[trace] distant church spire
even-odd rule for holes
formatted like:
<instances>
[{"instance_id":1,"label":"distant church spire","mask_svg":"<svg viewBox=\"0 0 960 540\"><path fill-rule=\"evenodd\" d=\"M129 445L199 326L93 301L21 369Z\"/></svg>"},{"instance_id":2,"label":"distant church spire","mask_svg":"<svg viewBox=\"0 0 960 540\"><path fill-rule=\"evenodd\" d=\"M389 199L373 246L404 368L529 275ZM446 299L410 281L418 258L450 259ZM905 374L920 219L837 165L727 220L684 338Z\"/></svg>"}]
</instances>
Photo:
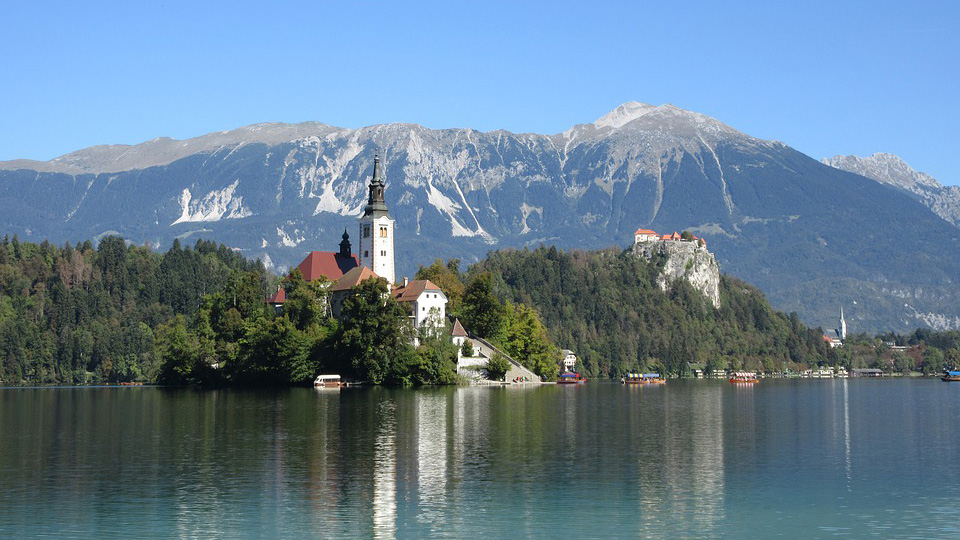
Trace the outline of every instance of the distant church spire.
<instances>
[{"instance_id":1,"label":"distant church spire","mask_svg":"<svg viewBox=\"0 0 960 540\"><path fill-rule=\"evenodd\" d=\"M841 305L840 310L840 325L838 334L841 340L845 340L847 333L847 327L843 312L843 309Z\"/></svg>"}]
</instances>

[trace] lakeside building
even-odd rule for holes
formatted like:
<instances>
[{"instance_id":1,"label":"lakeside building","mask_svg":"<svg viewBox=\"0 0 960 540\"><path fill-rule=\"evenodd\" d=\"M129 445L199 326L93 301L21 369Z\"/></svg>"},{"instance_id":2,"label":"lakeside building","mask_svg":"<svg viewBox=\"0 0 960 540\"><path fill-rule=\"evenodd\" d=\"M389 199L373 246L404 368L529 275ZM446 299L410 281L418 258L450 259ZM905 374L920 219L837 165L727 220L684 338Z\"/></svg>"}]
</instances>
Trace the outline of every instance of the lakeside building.
<instances>
[{"instance_id":1,"label":"lakeside building","mask_svg":"<svg viewBox=\"0 0 960 540\"><path fill-rule=\"evenodd\" d=\"M576 371L575 365L576 367L577 358L574 352L568 349L563 349L561 352L561 356L560 363L561 373L572 372Z\"/></svg>"}]
</instances>

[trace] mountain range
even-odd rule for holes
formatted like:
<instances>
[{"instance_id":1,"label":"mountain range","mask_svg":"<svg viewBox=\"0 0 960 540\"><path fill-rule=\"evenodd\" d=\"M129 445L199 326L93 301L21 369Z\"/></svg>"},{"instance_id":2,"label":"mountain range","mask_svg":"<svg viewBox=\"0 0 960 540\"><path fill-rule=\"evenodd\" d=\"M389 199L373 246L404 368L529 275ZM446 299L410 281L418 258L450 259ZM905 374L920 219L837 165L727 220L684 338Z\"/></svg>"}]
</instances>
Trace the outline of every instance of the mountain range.
<instances>
[{"instance_id":1,"label":"mountain range","mask_svg":"<svg viewBox=\"0 0 960 540\"><path fill-rule=\"evenodd\" d=\"M751 137L713 118L673 106L629 102L596 120L552 135L459 129L429 129L415 124L388 124L352 129L311 122L299 124L259 124L180 141L161 137L138 145L93 146L46 162L22 160L0 162L0 232L59 243L119 234L133 242L164 248L175 238L187 241L201 237L226 243L249 257L259 257L279 271L299 263L310 250L335 250L345 228L354 238L376 152L380 153L387 179L386 200L397 223L397 276L408 275L437 257L478 261L488 250L548 244L568 249L628 246L637 227L666 232L688 230L706 239L724 271L756 284L779 310L796 311L806 323L832 329L842 305L851 331L905 331L922 325L940 329L960 327L960 237L957 187L945 187L886 153L867 158L837 156L822 163L782 143Z\"/></svg>"}]
</instances>

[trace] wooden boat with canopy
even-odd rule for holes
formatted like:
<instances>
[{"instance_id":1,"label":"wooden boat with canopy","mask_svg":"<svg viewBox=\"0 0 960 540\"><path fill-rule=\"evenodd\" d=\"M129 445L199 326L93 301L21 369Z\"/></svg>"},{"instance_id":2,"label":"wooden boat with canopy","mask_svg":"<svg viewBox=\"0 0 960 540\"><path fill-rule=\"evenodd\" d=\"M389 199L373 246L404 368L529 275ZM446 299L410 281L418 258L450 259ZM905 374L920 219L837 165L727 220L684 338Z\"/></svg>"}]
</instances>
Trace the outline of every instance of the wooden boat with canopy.
<instances>
[{"instance_id":1,"label":"wooden boat with canopy","mask_svg":"<svg viewBox=\"0 0 960 540\"><path fill-rule=\"evenodd\" d=\"M729 382L733 384L755 384L759 382L755 372L739 371L741 372L735 372L731 378L730 376Z\"/></svg>"},{"instance_id":2,"label":"wooden boat with canopy","mask_svg":"<svg viewBox=\"0 0 960 540\"><path fill-rule=\"evenodd\" d=\"M620 380L624 384L641 384L645 385L662 384L666 384L666 379L661 377L659 373L628 373Z\"/></svg>"}]
</instances>

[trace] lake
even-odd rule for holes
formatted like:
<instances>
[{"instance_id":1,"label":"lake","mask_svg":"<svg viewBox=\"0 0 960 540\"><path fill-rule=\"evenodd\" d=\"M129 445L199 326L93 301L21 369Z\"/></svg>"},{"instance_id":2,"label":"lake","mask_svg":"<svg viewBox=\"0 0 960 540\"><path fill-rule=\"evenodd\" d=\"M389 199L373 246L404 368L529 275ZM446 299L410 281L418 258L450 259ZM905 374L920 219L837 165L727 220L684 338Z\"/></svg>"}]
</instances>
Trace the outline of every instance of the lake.
<instances>
[{"instance_id":1,"label":"lake","mask_svg":"<svg viewBox=\"0 0 960 540\"><path fill-rule=\"evenodd\" d=\"M931 379L765 380L753 387L736 387L724 381L672 380L659 388L592 382L576 387L389 389L384 388L191 391L143 387L0 388L0 538L502 538L960 538L960 384Z\"/></svg>"}]
</instances>

